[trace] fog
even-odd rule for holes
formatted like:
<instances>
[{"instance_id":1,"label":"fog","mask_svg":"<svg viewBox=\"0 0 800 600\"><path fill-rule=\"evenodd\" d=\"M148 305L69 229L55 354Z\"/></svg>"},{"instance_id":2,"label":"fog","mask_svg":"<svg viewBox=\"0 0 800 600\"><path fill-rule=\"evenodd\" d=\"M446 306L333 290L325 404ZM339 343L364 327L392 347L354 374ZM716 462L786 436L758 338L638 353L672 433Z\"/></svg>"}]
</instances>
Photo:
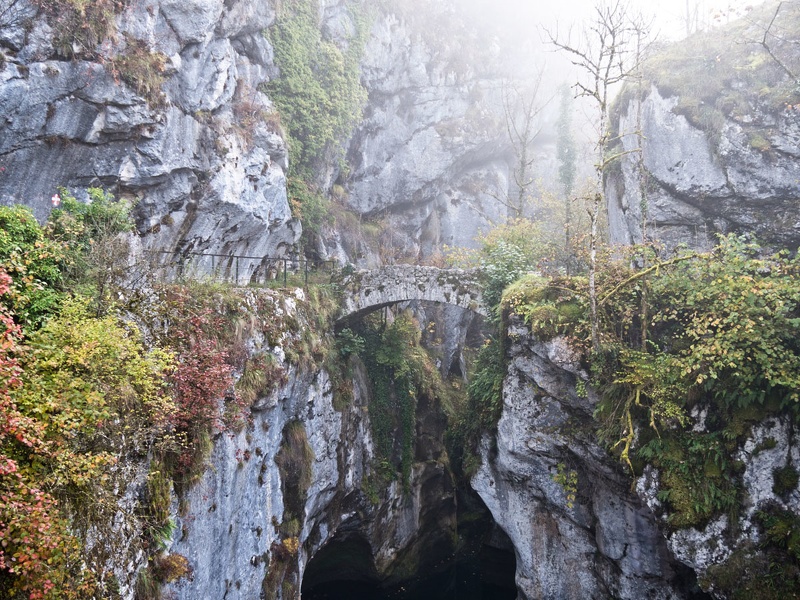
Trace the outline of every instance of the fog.
<instances>
[{"instance_id":1,"label":"fog","mask_svg":"<svg viewBox=\"0 0 800 600\"><path fill-rule=\"evenodd\" d=\"M615 0L460 0L458 9L486 44L480 64L475 67L490 79L501 80L513 86L530 89L535 81L540 81L536 97L542 108L537 117L539 134L534 142L535 170L540 181L553 181L557 165L555 160L556 122L559 112L558 89L565 85L572 86L586 75L573 65L566 53L558 51L550 41L551 37L580 47L584 32L596 14L596 3ZM628 15L639 22L648 24L648 39L652 42L666 43L679 40L691 33L713 29L742 16L764 0L620 0L625 3ZM587 169L593 162L594 145L598 137L596 104L584 98L576 98L572 106L574 131L582 166Z\"/></svg>"},{"instance_id":2,"label":"fog","mask_svg":"<svg viewBox=\"0 0 800 600\"><path fill-rule=\"evenodd\" d=\"M750 8L764 2L764 0L627 0L629 13L638 13L653 24L653 30L661 39L676 40L686 36L687 31L705 30L725 23L747 13ZM483 23L495 22L508 32L530 31L542 27L550 29L556 26L560 28L580 27L592 16L596 0L561 0L553 1L531 0L463 0Z\"/></svg>"},{"instance_id":3,"label":"fog","mask_svg":"<svg viewBox=\"0 0 800 600\"><path fill-rule=\"evenodd\" d=\"M550 41L551 36L574 45L580 45L582 33L592 20L598 2L612 2L616 0L461 0L460 7L484 39L492 40L483 69L504 80L530 81L542 73L541 98L551 97L560 85L573 85L583 74L572 65L565 52L558 52ZM754 6L761 4L766 0L619 0L626 6L628 15L647 25L649 41L663 43L680 40L690 33L712 29L744 15ZM500 58L493 62L489 55Z\"/></svg>"},{"instance_id":4,"label":"fog","mask_svg":"<svg viewBox=\"0 0 800 600\"><path fill-rule=\"evenodd\" d=\"M570 38L576 43L594 16L597 2L610 2L615 0L462 0L464 10L476 28L494 39L502 51L504 66L523 79L531 72L548 70L548 79L568 76L571 69L565 57L557 57L554 48L549 42L549 36L556 36L562 41ZM648 25L648 36L651 41L666 42L679 40L690 33L712 29L744 15L752 8L766 0L621 0L626 6L629 15Z\"/></svg>"}]
</instances>

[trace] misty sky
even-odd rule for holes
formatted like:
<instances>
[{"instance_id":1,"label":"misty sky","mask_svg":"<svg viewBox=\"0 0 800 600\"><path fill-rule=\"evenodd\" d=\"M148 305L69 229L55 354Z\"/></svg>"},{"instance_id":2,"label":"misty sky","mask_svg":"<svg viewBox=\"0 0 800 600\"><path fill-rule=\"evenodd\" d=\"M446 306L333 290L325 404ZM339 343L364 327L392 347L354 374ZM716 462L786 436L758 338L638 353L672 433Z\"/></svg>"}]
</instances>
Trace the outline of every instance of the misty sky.
<instances>
[{"instance_id":1,"label":"misty sky","mask_svg":"<svg viewBox=\"0 0 800 600\"><path fill-rule=\"evenodd\" d=\"M761 4L765 0L627 0L634 10L640 10L645 17L653 17L654 29L661 39L677 39L685 36L686 26L687 6L692 19L699 19L701 29L720 24L745 12L747 7ZM529 28L538 24L551 27L557 22L560 28L567 28L572 24L577 25L591 15L596 0L558 0L554 1L532 0L465 0L475 5L479 12L504 21L508 29Z\"/></svg>"}]
</instances>

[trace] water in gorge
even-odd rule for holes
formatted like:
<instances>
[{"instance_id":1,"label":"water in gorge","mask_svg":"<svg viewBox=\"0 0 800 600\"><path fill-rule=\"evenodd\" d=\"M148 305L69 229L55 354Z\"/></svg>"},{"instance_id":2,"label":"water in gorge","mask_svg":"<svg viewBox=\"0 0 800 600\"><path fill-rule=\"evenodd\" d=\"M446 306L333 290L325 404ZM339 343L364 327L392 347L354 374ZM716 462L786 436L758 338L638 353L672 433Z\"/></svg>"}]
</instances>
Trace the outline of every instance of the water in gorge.
<instances>
[{"instance_id":1,"label":"water in gorge","mask_svg":"<svg viewBox=\"0 0 800 600\"><path fill-rule=\"evenodd\" d=\"M302 600L513 600L518 596L515 582L516 560L512 542L492 519L490 513L476 496L469 494L459 494L458 550L454 553L446 535L426 545L412 563L415 572L402 579L395 575L388 584L378 576L369 543L358 532L340 532L311 558L305 570L302 586Z\"/></svg>"},{"instance_id":2,"label":"water in gorge","mask_svg":"<svg viewBox=\"0 0 800 600\"><path fill-rule=\"evenodd\" d=\"M463 556L430 575L407 581L389 588L382 587L374 580L340 579L317 581L307 573L303 585L302 596L304 600L513 600L518 596L514 582L515 562L513 553L485 546L468 556ZM358 576L344 568L342 572L345 576Z\"/></svg>"}]
</instances>

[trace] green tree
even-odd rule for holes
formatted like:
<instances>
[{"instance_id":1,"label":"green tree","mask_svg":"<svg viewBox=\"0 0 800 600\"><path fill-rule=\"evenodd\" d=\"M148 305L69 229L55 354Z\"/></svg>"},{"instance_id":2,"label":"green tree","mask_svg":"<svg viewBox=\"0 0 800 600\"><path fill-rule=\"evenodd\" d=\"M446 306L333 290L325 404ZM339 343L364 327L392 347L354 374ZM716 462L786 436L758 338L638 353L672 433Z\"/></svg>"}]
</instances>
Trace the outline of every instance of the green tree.
<instances>
[{"instance_id":1,"label":"green tree","mask_svg":"<svg viewBox=\"0 0 800 600\"><path fill-rule=\"evenodd\" d=\"M544 225L540 222L523 219L513 219L505 224L497 226L479 239L481 247L472 258L473 263L480 267L483 287L483 297L485 304L494 310L498 307L505 288L526 273L541 268L542 264L553 258L557 253L556 243L546 235Z\"/></svg>"}]
</instances>

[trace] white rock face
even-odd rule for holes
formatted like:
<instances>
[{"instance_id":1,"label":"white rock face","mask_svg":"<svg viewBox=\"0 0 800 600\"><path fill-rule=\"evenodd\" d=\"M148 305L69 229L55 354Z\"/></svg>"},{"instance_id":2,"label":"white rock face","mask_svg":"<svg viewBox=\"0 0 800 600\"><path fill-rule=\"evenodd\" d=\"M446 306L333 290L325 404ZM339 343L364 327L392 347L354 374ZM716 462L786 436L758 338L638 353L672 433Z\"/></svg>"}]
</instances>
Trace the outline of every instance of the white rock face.
<instances>
[{"instance_id":1,"label":"white rock face","mask_svg":"<svg viewBox=\"0 0 800 600\"><path fill-rule=\"evenodd\" d=\"M400 11L380 16L374 24L362 63L362 81L370 94L362 124L356 129L347 152L352 169L346 181L349 207L364 216L386 215L394 231L393 247L397 256L430 256L445 246L472 246L476 235L504 218L506 209L495 199L507 193L509 182L507 154L498 93L501 84L477 64L460 64L457 58L474 51L468 28L458 21L458 10L450 1L427 5L424 13L404 14ZM330 30L342 29L341 16L334 12L327 24Z\"/></svg>"},{"instance_id":2,"label":"white rock face","mask_svg":"<svg viewBox=\"0 0 800 600\"><path fill-rule=\"evenodd\" d=\"M773 489L775 480L774 475L776 470L791 467L797 472L800 468L800 450L793 441L796 432L789 417L772 417L753 427L749 437L736 453L735 458L744 464L742 480L745 496L738 522L734 527L724 515L713 520L700 531L694 528L677 530L667 536L668 545L678 559L702 575L711 567L727 560L735 550L748 547L757 547L762 540L762 535L756 523L756 513L767 508L783 510L800 515L800 489L790 490L782 496ZM651 504L655 488L651 488L650 494L640 487L640 494Z\"/></svg>"},{"instance_id":3,"label":"white rock face","mask_svg":"<svg viewBox=\"0 0 800 600\"><path fill-rule=\"evenodd\" d=\"M291 215L286 194L287 152L283 140L258 119L242 122L242 114L272 110L271 103L257 88L276 73L270 44L261 32L275 20L273 2L205 0L147 0L130 4L118 18L118 43L103 51L124 54L126 45L135 41L168 57L161 106L148 104L107 68L110 61L59 60L48 37L49 25L39 18L21 38L0 20L0 44L6 35L18 40L18 53L7 55L8 65L0 74L0 117L6 125L0 131L0 204L23 203L31 207L39 220L44 220L51 209L49 199L58 186L66 186L80 198L88 186L103 186L136 202L137 225L149 249L281 257L299 238L300 228Z\"/></svg>"},{"instance_id":4,"label":"white rock face","mask_svg":"<svg viewBox=\"0 0 800 600\"><path fill-rule=\"evenodd\" d=\"M550 598L685 598L676 570L679 566L668 551L654 515L630 490L628 480L616 463L592 440L593 395L582 399L575 394L576 373L582 377L571 352L560 337L543 344L531 339L524 327L511 326L511 359L503 390L503 411L496 434L496 449L489 435L481 443L482 466L471 482L502 529L508 534L516 550L518 597L528 600ZM576 499L569 508L565 487L555 481L559 467L577 473Z\"/></svg>"},{"instance_id":5,"label":"white rock face","mask_svg":"<svg viewBox=\"0 0 800 600\"><path fill-rule=\"evenodd\" d=\"M184 532L170 549L187 557L193 569L193 576L172 586L176 599L215 598L250 599L259 597L269 564L269 553L272 542L282 542L274 524L283 521L284 505L279 471L275 462L280 447L284 426L291 421L302 420L314 455L312 484L308 491L305 525L299 539L305 543L311 530L319 519L326 519L330 503L339 488L340 477L350 482L350 492L354 482L359 485L370 456L370 434L367 422L361 418L361 407L355 405L350 416L333 410L329 377L324 373L310 374L292 371L288 383L254 406L252 426L235 436L221 435L216 440L208 469L202 479L186 496L187 512L178 518L178 528ZM361 452L351 452L345 473L340 473L338 455L343 439L343 424L347 418L354 429L346 434L362 439ZM335 516L331 516L330 529L336 528Z\"/></svg>"},{"instance_id":6,"label":"white rock face","mask_svg":"<svg viewBox=\"0 0 800 600\"><path fill-rule=\"evenodd\" d=\"M417 449L407 489L398 481L392 481L387 488L374 490L377 498L369 499L361 487L375 466L372 434L367 409L370 399L367 375L361 362L352 361L352 402L341 410L334 407L331 381L325 370L298 368L288 363L281 344L269 348L263 334L253 333L243 343L250 353L268 352L285 368L287 382L253 403L251 421L240 433L217 435L203 478L184 494L176 519L178 533L168 551L186 556L194 574L167 586L166 592L176 599L221 598L243 600L259 598L274 555L274 545L283 542L278 526L285 519L285 490L276 461L287 423L302 422L313 455L311 480L300 521L296 570L298 588L310 559L336 536L356 536L368 546L376 575L389 580L409 574L402 568L424 561L426 550L433 549L442 540L452 540L455 535L455 490L442 443L443 420L436 416L438 408L423 397L418 401L416 430L427 442ZM302 289L278 300L276 318L295 318L297 303L305 301ZM285 332L284 344L298 332Z\"/></svg>"},{"instance_id":7,"label":"white rock face","mask_svg":"<svg viewBox=\"0 0 800 600\"><path fill-rule=\"evenodd\" d=\"M521 598L688 598L696 594L695 577L713 587L713 579L704 579L711 567L724 564L736 551L756 551L763 541L763 526L758 523L758 512L768 510L800 514L800 488L775 491L775 472L784 468L800 472L800 450L794 441L797 433L790 417L769 417L754 426L745 440L730 459L742 462L742 500L736 523L731 523L727 515L716 516L704 528L668 528L666 508L658 499L660 473L649 465L635 483L635 494L630 493L631 479L595 440L592 415L595 399L590 388L587 399L575 394L577 378L588 379L565 340L558 337L543 344L532 337L528 328L515 316L508 329L510 362L503 388L503 409L495 439L486 434L481 445L482 466L471 482L514 545L517 555L517 582ZM555 481L560 469L577 473L574 507L568 507L565 485ZM694 431L703 431L708 408L700 406L692 414Z\"/></svg>"},{"instance_id":8,"label":"white rock face","mask_svg":"<svg viewBox=\"0 0 800 600\"><path fill-rule=\"evenodd\" d=\"M643 101L642 120L644 161L647 179L647 216L649 236L664 241L668 247L683 243L703 249L716 245L716 233L751 232L767 244L795 248L800 242L800 152L800 112L789 107L773 115L754 108L748 122L727 117L719 130L719 140L713 141L707 133L689 123L685 117L672 111L679 99L663 97L658 89L653 87ZM641 241L641 208L637 153L633 152L621 158L619 168L608 175L606 188L611 238L614 243L637 243ZM620 110L619 132L636 131L637 102L632 100ZM633 151L640 145L636 135L622 135L624 150Z\"/></svg>"}]
</instances>

